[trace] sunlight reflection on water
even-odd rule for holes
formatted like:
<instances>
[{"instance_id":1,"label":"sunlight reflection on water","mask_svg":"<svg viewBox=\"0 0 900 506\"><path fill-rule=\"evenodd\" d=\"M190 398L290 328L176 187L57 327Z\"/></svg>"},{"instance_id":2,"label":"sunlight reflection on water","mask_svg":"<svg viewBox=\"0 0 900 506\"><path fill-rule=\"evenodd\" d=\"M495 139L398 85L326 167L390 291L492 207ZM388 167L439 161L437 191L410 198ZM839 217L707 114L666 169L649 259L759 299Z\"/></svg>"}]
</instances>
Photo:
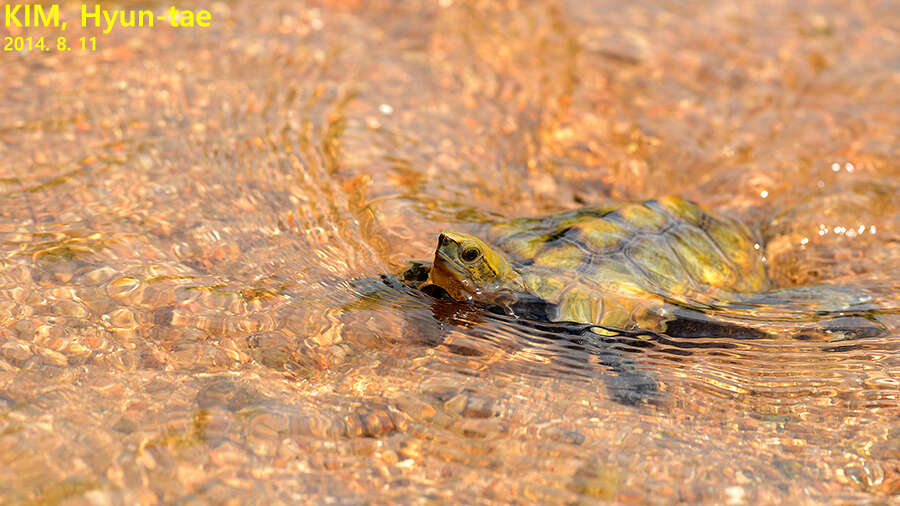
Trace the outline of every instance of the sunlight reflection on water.
<instances>
[{"instance_id":1,"label":"sunlight reflection on water","mask_svg":"<svg viewBox=\"0 0 900 506\"><path fill-rule=\"evenodd\" d=\"M211 5L215 24L206 31L113 31L93 55L5 54L0 143L0 502L58 502L77 497L97 502L412 501L571 503L595 498L629 502L717 502L890 501L900 490L900 315L900 211L893 57L890 29L900 13L893 5L779 2L622 6L616 2L468 2L411 3L339 1L311 7L278 1L263 9L246 2ZM717 309L721 316L756 323L768 336L694 336L599 331L523 322L435 298L379 277L400 275L408 261L431 258L438 231L499 219L572 209L608 199L647 199L670 193L699 201L758 230L770 277L779 288L825 282L854 287L873 299L846 318L876 317L888 333L867 336L807 325L827 318L797 291Z\"/></svg>"}]
</instances>

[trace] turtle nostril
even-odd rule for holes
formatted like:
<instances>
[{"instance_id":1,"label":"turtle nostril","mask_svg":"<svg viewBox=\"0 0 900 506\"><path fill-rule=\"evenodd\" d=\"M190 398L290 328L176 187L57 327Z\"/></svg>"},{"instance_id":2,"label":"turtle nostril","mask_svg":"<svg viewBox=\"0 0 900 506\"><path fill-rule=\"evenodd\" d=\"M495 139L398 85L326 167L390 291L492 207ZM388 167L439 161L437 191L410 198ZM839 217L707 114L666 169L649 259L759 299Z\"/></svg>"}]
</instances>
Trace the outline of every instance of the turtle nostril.
<instances>
[{"instance_id":1,"label":"turtle nostril","mask_svg":"<svg viewBox=\"0 0 900 506\"><path fill-rule=\"evenodd\" d=\"M438 244L439 246L443 246L446 245L447 241L447 237L443 234L441 234L439 235Z\"/></svg>"}]
</instances>

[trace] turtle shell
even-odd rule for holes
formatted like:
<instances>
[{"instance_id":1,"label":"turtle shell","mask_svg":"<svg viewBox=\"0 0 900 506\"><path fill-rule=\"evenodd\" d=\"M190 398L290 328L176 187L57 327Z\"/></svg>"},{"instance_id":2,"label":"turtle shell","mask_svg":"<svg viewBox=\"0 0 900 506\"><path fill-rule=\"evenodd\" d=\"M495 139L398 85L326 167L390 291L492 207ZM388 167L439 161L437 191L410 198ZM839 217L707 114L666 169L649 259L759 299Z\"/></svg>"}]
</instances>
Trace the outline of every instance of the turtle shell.
<instances>
[{"instance_id":1,"label":"turtle shell","mask_svg":"<svg viewBox=\"0 0 900 506\"><path fill-rule=\"evenodd\" d=\"M487 243L503 252L521 274L527 290L533 295L554 305L557 311L552 320L595 323L620 328L664 329L666 303L689 303L694 307L729 299L729 293L759 292L770 288L759 249L748 229L739 222L717 215L683 199L670 197L638 203L614 203L543 217L518 219L490 225L481 234Z\"/></svg>"}]
</instances>

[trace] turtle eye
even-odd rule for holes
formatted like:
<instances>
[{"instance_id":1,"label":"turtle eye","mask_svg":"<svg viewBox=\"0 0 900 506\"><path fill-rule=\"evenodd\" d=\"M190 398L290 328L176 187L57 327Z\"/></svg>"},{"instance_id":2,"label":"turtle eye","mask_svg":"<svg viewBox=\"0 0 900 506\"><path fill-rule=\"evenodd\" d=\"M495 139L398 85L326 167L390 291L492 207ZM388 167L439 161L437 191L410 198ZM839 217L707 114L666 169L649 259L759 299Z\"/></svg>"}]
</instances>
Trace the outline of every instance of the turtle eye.
<instances>
[{"instance_id":1,"label":"turtle eye","mask_svg":"<svg viewBox=\"0 0 900 506\"><path fill-rule=\"evenodd\" d=\"M478 259L482 255L478 248L473 247L469 247L462 250L460 257L466 262L473 262Z\"/></svg>"}]
</instances>

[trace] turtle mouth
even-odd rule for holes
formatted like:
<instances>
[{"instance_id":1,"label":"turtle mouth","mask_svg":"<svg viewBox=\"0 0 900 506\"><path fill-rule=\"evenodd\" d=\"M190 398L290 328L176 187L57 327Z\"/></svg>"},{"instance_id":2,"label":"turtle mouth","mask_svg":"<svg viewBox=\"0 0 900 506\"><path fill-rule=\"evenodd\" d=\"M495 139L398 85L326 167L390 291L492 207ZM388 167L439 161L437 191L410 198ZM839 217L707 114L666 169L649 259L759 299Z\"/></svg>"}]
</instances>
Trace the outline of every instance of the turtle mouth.
<instances>
[{"instance_id":1,"label":"turtle mouth","mask_svg":"<svg viewBox=\"0 0 900 506\"><path fill-rule=\"evenodd\" d=\"M440 267L453 273L458 275L460 277L465 277L466 274L463 268L455 261L448 256L445 252L438 250L436 253L436 260L440 259L440 262L436 261L434 264L435 266L440 265Z\"/></svg>"},{"instance_id":2,"label":"turtle mouth","mask_svg":"<svg viewBox=\"0 0 900 506\"><path fill-rule=\"evenodd\" d=\"M435 287L448 294L452 298L458 301L470 301L472 298L471 282L466 271L443 252L438 251L431 269L427 283Z\"/></svg>"}]
</instances>

